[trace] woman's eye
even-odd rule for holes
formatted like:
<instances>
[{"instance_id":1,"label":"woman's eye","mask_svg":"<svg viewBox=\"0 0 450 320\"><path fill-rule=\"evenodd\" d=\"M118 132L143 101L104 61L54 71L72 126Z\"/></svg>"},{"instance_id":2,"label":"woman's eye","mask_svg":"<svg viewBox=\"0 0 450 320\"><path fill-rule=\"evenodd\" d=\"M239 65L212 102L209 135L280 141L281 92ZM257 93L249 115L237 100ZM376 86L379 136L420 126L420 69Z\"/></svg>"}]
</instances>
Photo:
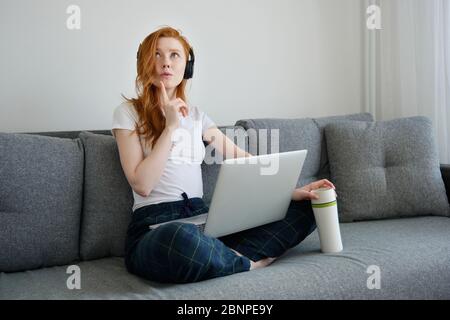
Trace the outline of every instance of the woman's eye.
<instances>
[{"instance_id":1,"label":"woman's eye","mask_svg":"<svg viewBox=\"0 0 450 320\"><path fill-rule=\"evenodd\" d=\"M174 52L174 53L171 54L171 56L172 56L176 55L174 56L179 57L179 54ZM161 56L159 52L158 51L155 55L157 56L155 57L160 57Z\"/></svg>"}]
</instances>

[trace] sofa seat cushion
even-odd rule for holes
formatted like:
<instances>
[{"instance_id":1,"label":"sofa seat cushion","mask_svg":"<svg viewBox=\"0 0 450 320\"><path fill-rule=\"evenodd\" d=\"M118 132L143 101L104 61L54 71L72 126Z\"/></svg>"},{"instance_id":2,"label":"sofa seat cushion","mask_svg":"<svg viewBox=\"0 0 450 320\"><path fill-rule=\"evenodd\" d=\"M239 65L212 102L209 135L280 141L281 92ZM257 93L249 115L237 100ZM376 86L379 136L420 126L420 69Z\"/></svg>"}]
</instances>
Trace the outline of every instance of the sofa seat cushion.
<instances>
[{"instance_id":1,"label":"sofa seat cushion","mask_svg":"<svg viewBox=\"0 0 450 320\"><path fill-rule=\"evenodd\" d=\"M80 139L69 139L17 133L0 133L0 270L9 272L58 265L63 265L79 258L79 232L83 178L83 169L84 155Z\"/></svg>"},{"instance_id":2,"label":"sofa seat cushion","mask_svg":"<svg viewBox=\"0 0 450 320\"><path fill-rule=\"evenodd\" d=\"M320 252L317 230L296 247L290 250L268 267L251 271L189 284L161 284L142 279L128 273L124 266L123 258L109 258L78 263L81 271L81 289L67 289L66 282L70 275L66 273L67 267L54 267L31 271L6 274L0 272L0 299L199 299L405 299L450 299L450 218L428 216L387 220L367 221L341 224L341 228L344 250L338 254L324 254ZM378 290L376 278L379 274Z\"/></svg>"},{"instance_id":3,"label":"sofa seat cushion","mask_svg":"<svg viewBox=\"0 0 450 320\"><path fill-rule=\"evenodd\" d=\"M441 175L437 147L434 139L431 120L425 117L416 117L402 118L386 121L369 122L351 121L330 124L325 127L325 132L331 171L331 178L336 187L340 221L345 222L360 220L426 215L435 215L450 216L450 209L443 180Z\"/></svg>"}]
</instances>

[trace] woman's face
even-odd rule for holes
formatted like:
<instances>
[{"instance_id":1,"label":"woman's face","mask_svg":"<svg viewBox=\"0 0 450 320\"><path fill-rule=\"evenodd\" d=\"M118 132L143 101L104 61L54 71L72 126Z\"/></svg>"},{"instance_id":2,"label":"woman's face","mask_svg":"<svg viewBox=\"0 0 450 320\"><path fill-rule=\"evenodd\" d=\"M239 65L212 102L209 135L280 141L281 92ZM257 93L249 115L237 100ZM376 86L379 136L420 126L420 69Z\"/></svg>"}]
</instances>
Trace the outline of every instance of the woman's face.
<instances>
[{"instance_id":1,"label":"woman's face","mask_svg":"<svg viewBox=\"0 0 450 320\"><path fill-rule=\"evenodd\" d=\"M183 81L186 64L186 58L182 44L177 39L168 37L163 37L158 39L157 43L156 58L156 71L158 79L164 83L166 89L175 88Z\"/></svg>"}]
</instances>

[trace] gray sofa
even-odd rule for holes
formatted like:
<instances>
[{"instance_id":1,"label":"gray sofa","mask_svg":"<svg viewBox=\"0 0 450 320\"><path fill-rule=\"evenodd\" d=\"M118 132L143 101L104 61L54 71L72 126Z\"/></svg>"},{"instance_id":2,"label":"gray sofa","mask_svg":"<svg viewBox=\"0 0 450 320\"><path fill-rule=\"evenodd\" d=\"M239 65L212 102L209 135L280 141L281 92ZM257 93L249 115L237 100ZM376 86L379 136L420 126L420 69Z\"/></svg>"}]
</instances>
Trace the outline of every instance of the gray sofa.
<instances>
[{"instance_id":1,"label":"gray sofa","mask_svg":"<svg viewBox=\"0 0 450 320\"><path fill-rule=\"evenodd\" d=\"M440 212L417 212L413 215L390 214L378 217L359 215L360 220L354 222L347 213L346 221L340 221L344 251L336 254L324 254L320 252L320 244L317 230L273 263L270 267L189 284L163 284L151 282L127 273L123 260L125 232L131 216L132 193L121 168L117 146L109 130L77 132L0 133L0 299L450 299L450 225L448 202L450 187L450 166L437 164L435 159L426 165L440 173L436 184L444 194L446 207ZM334 179L332 169L340 172L347 167L330 161L325 131L331 126L335 131L343 126L373 122L372 114L357 114L309 119L252 119L240 120L233 126L222 126L221 130L231 129L246 141L246 148L250 148L247 129L279 129L279 152L308 148L308 156L298 183L298 187L322 178ZM204 200L209 205L220 165L203 165ZM345 195L340 193L340 186L336 184L338 195L338 206L351 209ZM383 177L389 177L386 163ZM343 182L341 189L349 188ZM343 176L335 176L340 182Z\"/></svg>"}]
</instances>

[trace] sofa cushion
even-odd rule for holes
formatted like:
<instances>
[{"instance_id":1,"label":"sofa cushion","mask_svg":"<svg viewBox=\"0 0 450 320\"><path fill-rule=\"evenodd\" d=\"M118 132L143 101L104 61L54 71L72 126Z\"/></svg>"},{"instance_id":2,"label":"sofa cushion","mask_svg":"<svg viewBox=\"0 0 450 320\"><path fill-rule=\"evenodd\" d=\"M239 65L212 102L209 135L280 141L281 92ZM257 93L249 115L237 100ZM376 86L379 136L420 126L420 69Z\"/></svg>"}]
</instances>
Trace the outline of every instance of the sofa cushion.
<instances>
[{"instance_id":1,"label":"sofa cushion","mask_svg":"<svg viewBox=\"0 0 450 320\"><path fill-rule=\"evenodd\" d=\"M83 260L87 260L111 256L123 256L126 232L129 223L131 219L133 200L132 190L124 174L121 164L116 141L111 135L96 134L84 130L79 136L82 142L85 152L84 196L81 229L80 253Z\"/></svg>"},{"instance_id":2,"label":"sofa cushion","mask_svg":"<svg viewBox=\"0 0 450 320\"><path fill-rule=\"evenodd\" d=\"M248 131L249 141L249 152L253 154L263 154L277 152L284 152L296 150L307 149L308 154L303 167L297 186L302 186L314 181L325 178L329 178L330 174L329 169L326 143L323 132L325 126L329 123L352 120L363 121L373 121L373 116L369 113L359 113L348 115L314 118L289 119L273 118L251 119L245 119L237 121L235 125L241 126ZM278 129L279 142L275 137L272 145L272 129ZM259 147L261 141L264 147L267 140L267 151ZM257 133L256 135L249 129L254 129ZM264 129L268 131L259 131Z\"/></svg>"},{"instance_id":3,"label":"sofa cushion","mask_svg":"<svg viewBox=\"0 0 450 320\"><path fill-rule=\"evenodd\" d=\"M338 196L338 204L340 221L345 222L360 220L427 215L435 215L450 216L449 206L444 185L440 171L437 149L432 130L432 122L427 117L415 117L396 119L388 121L368 122L345 122L329 124L325 128L326 138L331 171L331 178L335 185Z\"/></svg>"},{"instance_id":4,"label":"sofa cushion","mask_svg":"<svg viewBox=\"0 0 450 320\"><path fill-rule=\"evenodd\" d=\"M33 271L8 274L0 274L0 299L172 299L176 300L183 299L237 299L374 299L450 299L450 243L448 239L450 224L450 218L428 216L411 218L347 223L341 225L342 238L344 249L340 254L324 254L320 252L319 238L316 230L300 244L279 258L268 267L194 283L176 285L151 282L127 273L124 264L123 258L108 258L78 263L81 272L80 283L81 289L69 290L66 285L68 277L67 266L47 268ZM377 284L376 279L379 278L379 289L371 286Z\"/></svg>"},{"instance_id":5,"label":"sofa cushion","mask_svg":"<svg viewBox=\"0 0 450 320\"><path fill-rule=\"evenodd\" d=\"M82 202L83 170L84 154L80 139L68 139L16 133L0 133L0 271L14 271L65 264L79 259L79 226Z\"/></svg>"}]
</instances>

